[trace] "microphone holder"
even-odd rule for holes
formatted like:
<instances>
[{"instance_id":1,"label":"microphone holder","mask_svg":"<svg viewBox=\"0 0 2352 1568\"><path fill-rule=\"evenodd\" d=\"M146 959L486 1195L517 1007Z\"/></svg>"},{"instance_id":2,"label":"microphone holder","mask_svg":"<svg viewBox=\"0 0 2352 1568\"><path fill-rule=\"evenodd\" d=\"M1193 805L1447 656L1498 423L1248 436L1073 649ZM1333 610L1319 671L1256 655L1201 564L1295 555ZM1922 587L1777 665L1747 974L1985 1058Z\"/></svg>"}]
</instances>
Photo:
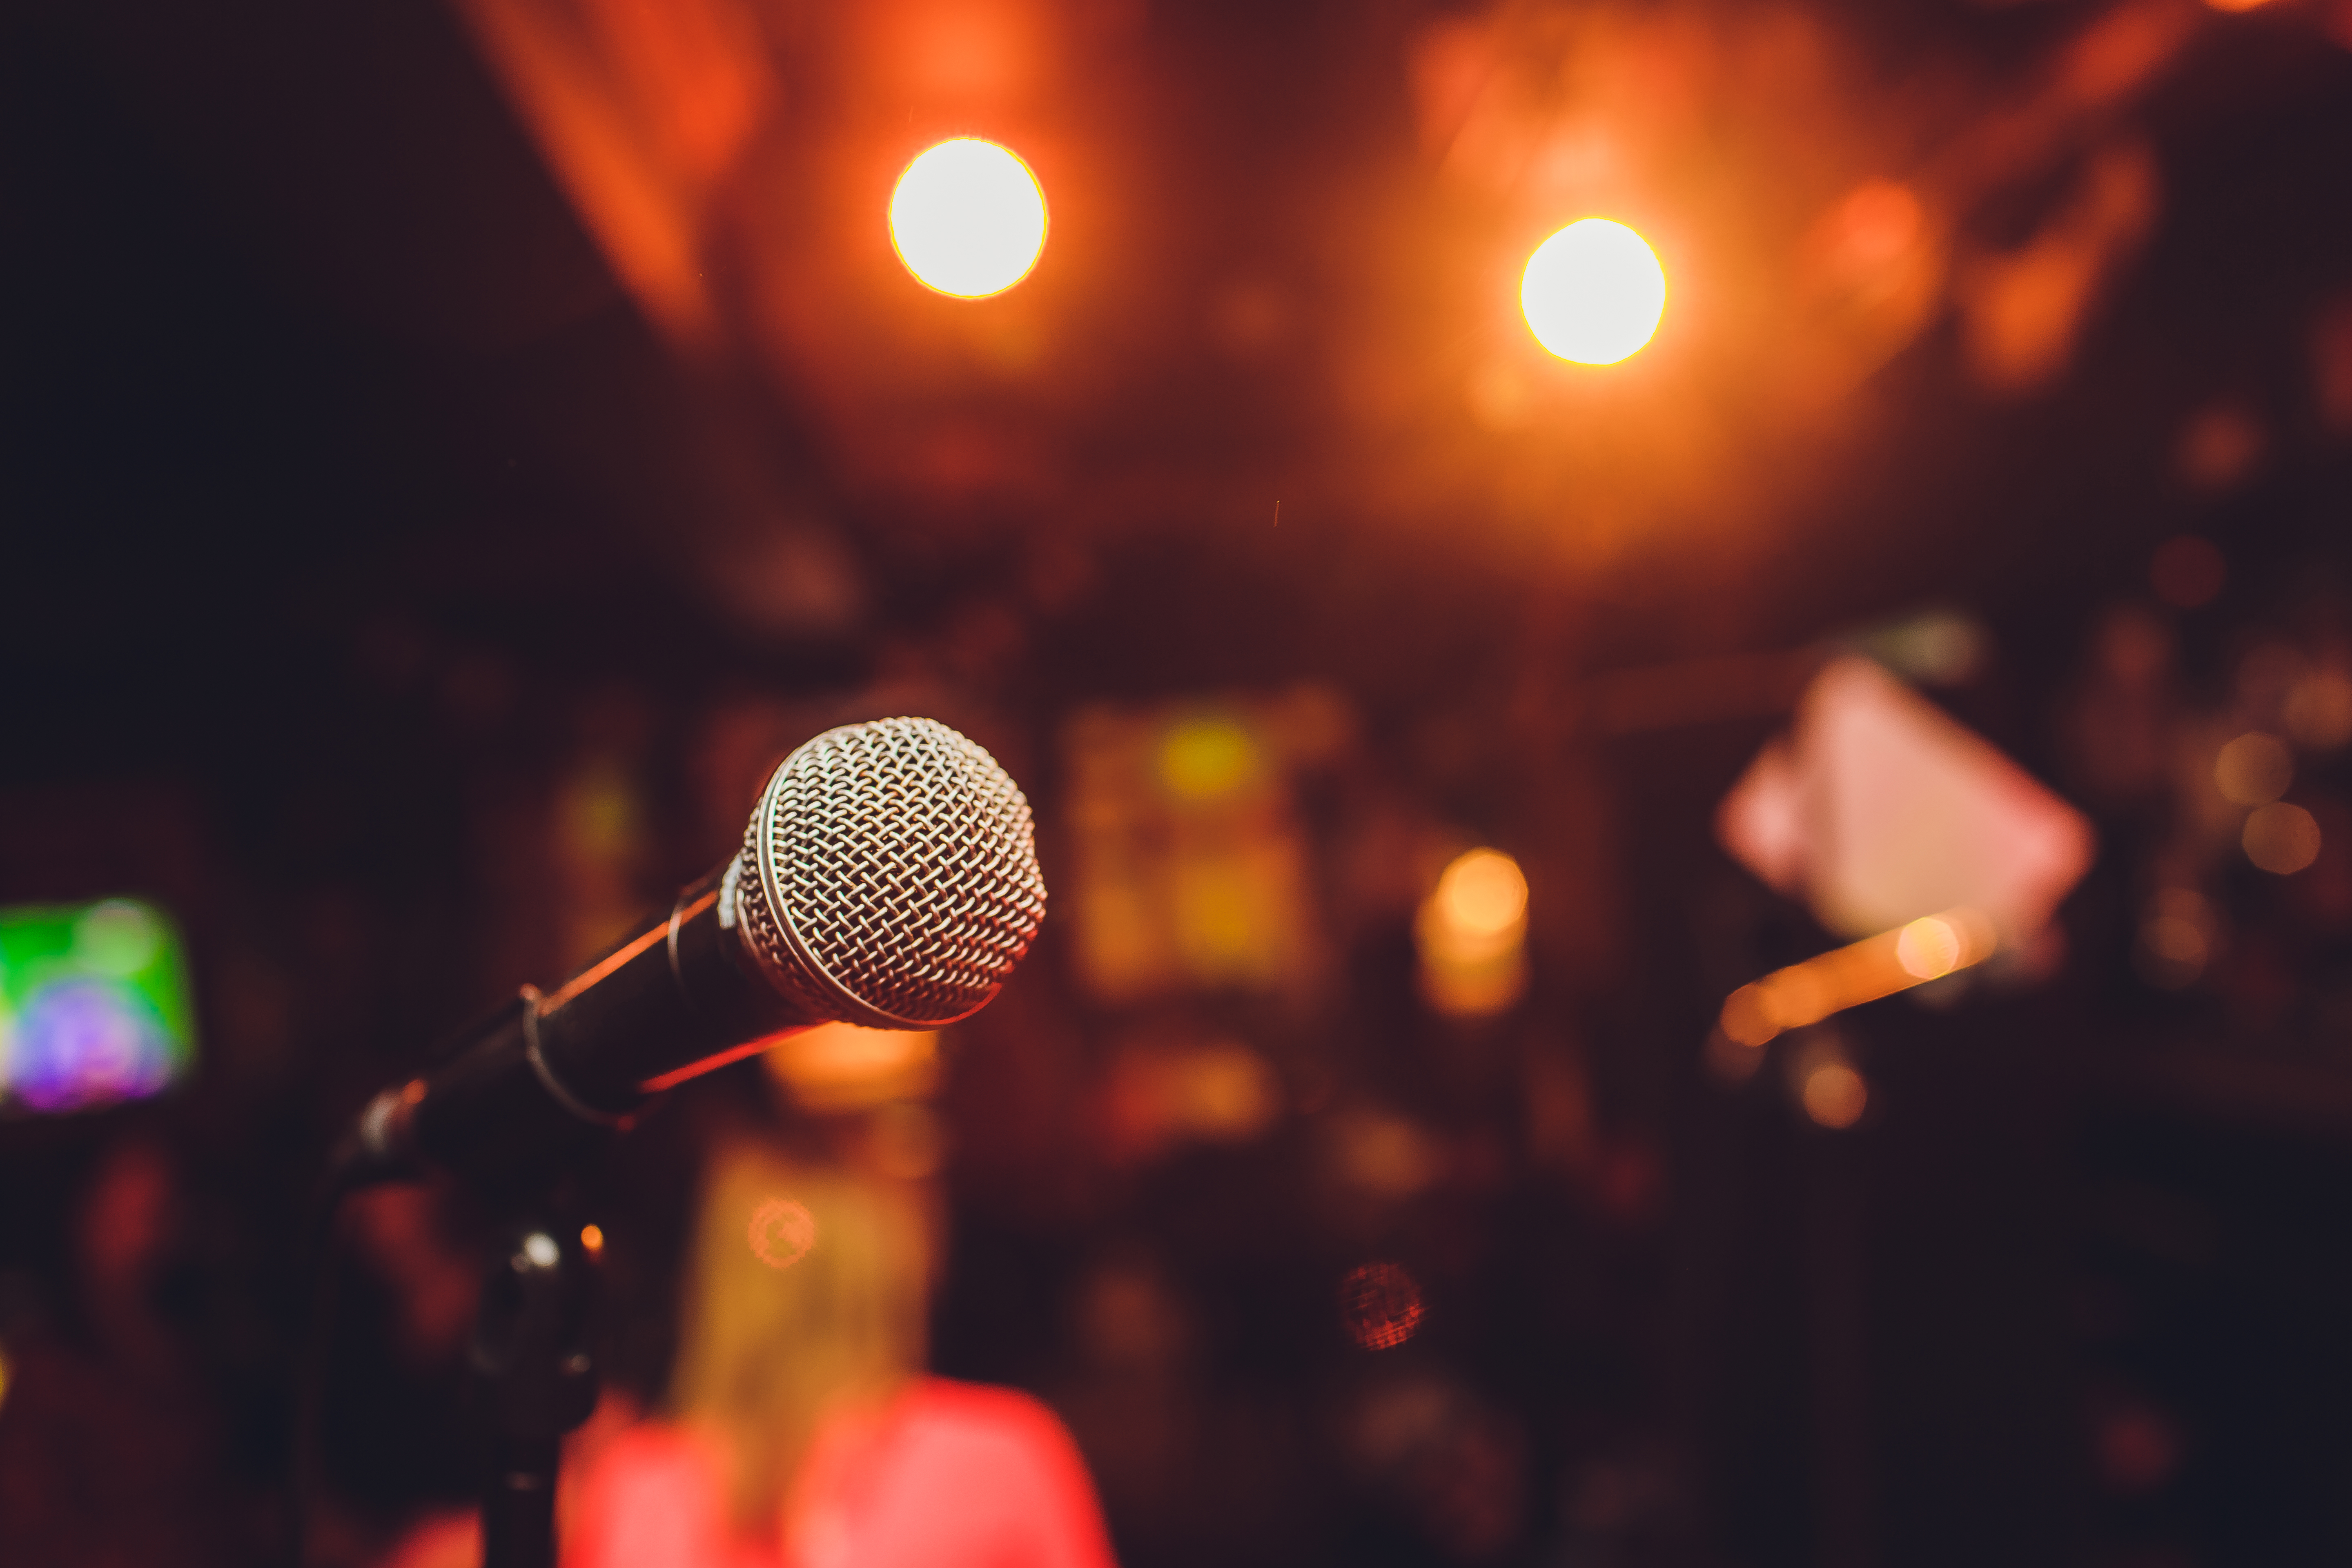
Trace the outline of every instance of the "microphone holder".
<instances>
[{"instance_id":1,"label":"microphone holder","mask_svg":"<svg viewBox=\"0 0 2352 1568\"><path fill-rule=\"evenodd\" d=\"M562 1437L585 1421L596 1404L599 1382L588 1335L597 1272L572 1226L528 1221L511 1228L484 1283L468 1354L489 1426L489 1463L480 1510L485 1568L554 1568L557 1560L554 1507Z\"/></svg>"}]
</instances>

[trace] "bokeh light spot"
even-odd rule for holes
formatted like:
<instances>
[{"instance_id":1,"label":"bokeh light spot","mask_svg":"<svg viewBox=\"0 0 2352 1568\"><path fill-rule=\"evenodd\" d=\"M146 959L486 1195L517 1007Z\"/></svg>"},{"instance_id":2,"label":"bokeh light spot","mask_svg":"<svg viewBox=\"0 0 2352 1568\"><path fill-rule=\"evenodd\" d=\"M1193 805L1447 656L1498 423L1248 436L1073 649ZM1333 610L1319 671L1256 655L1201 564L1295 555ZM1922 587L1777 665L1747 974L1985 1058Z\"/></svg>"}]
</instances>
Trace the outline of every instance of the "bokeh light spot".
<instances>
[{"instance_id":1,"label":"bokeh light spot","mask_svg":"<svg viewBox=\"0 0 2352 1568\"><path fill-rule=\"evenodd\" d=\"M1923 981L1939 978L1958 967L1964 949L1960 935L1948 923L1934 917L1924 917L1906 924L1898 935L1896 950L1898 962L1906 973Z\"/></svg>"},{"instance_id":2,"label":"bokeh light spot","mask_svg":"<svg viewBox=\"0 0 2352 1568\"><path fill-rule=\"evenodd\" d=\"M752 1252L768 1267L780 1270L791 1268L807 1255L815 1242L818 1226L805 1205L788 1197L771 1197L759 1205L751 1218L748 1239Z\"/></svg>"},{"instance_id":3,"label":"bokeh light spot","mask_svg":"<svg viewBox=\"0 0 2352 1568\"><path fill-rule=\"evenodd\" d=\"M1259 773L1258 749L1248 732L1238 723L1221 718L1202 718L1178 723L1168 731L1157 757L1160 781L1171 794L1185 801L1204 802L1233 795L1253 781Z\"/></svg>"},{"instance_id":4,"label":"bokeh light spot","mask_svg":"<svg viewBox=\"0 0 2352 1568\"><path fill-rule=\"evenodd\" d=\"M591 1223L583 1226L580 1234L582 1246L591 1258L601 1258L605 1241L604 1234L600 1226Z\"/></svg>"},{"instance_id":5,"label":"bokeh light spot","mask_svg":"<svg viewBox=\"0 0 2352 1568\"><path fill-rule=\"evenodd\" d=\"M1391 1349L1403 1344L1412 1337L1424 1316L1425 1309L1419 1284L1401 1264L1378 1261L1353 1268L1341 1280L1339 1298L1343 1326L1352 1342L1366 1350Z\"/></svg>"},{"instance_id":6,"label":"bokeh light spot","mask_svg":"<svg viewBox=\"0 0 2352 1568\"><path fill-rule=\"evenodd\" d=\"M87 968L105 974L120 976L133 974L152 963L163 945L164 934L157 918L143 906L127 900L108 900L92 906L77 923L75 940L77 955Z\"/></svg>"},{"instance_id":7,"label":"bokeh light spot","mask_svg":"<svg viewBox=\"0 0 2352 1568\"><path fill-rule=\"evenodd\" d=\"M1657 329L1666 300L1666 280L1658 258L1642 237L1622 224L1592 216L1570 225L1546 240L1530 258L1522 278L1521 304L1529 330L1544 347L1560 358L1598 366L1623 360L1648 343Z\"/></svg>"},{"instance_id":8,"label":"bokeh light spot","mask_svg":"<svg viewBox=\"0 0 2352 1568\"><path fill-rule=\"evenodd\" d=\"M1447 866L1416 916L1415 936L1421 960L1419 973L1423 996L1441 1013L1465 1017L1490 1016L1510 1006L1525 991L1528 884L1515 859L1493 848L1475 848L1460 855Z\"/></svg>"},{"instance_id":9,"label":"bokeh light spot","mask_svg":"<svg viewBox=\"0 0 2352 1568\"><path fill-rule=\"evenodd\" d=\"M2286 728L2298 743L2316 751L2333 751L2352 741L2352 675L2335 666L2323 666L2308 672L2294 683L2288 695L2284 712Z\"/></svg>"},{"instance_id":10,"label":"bokeh light spot","mask_svg":"<svg viewBox=\"0 0 2352 1568\"><path fill-rule=\"evenodd\" d=\"M1489 847L1468 851L1450 863L1440 878L1435 893L1440 919L1469 946L1505 937L1523 921L1527 907L1528 885L1513 858Z\"/></svg>"},{"instance_id":11,"label":"bokeh light spot","mask_svg":"<svg viewBox=\"0 0 2352 1568\"><path fill-rule=\"evenodd\" d=\"M1006 147L978 138L959 138L937 144L918 156L901 174L889 203L889 224L894 247L909 272L927 288L952 297L976 299L1003 292L1025 278L1042 254L1049 224L1044 191L1026 163Z\"/></svg>"},{"instance_id":12,"label":"bokeh light spot","mask_svg":"<svg viewBox=\"0 0 2352 1568\"><path fill-rule=\"evenodd\" d=\"M2283 795L2294 778L2293 759L2284 744L2273 735L2252 731L2227 742L2218 753L2214 773L2216 784L2222 796L2233 804L2252 806L2267 805Z\"/></svg>"},{"instance_id":13,"label":"bokeh light spot","mask_svg":"<svg viewBox=\"0 0 2352 1568\"><path fill-rule=\"evenodd\" d=\"M2243 829L2242 843L2250 860L2261 869L2286 876L2308 868L2317 858L2323 844L2317 821L2304 807L2284 803L2273 803L2252 812Z\"/></svg>"},{"instance_id":14,"label":"bokeh light spot","mask_svg":"<svg viewBox=\"0 0 2352 1568\"><path fill-rule=\"evenodd\" d=\"M1867 1106L1868 1093L1864 1079L1851 1066L1840 1060L1827 1060L1813 1068L1802 1082L1801 1100L1806 1114L1817 1124L1829 1129L1846 1129L1859 1121Z\"/></svg>"}]
</instances>

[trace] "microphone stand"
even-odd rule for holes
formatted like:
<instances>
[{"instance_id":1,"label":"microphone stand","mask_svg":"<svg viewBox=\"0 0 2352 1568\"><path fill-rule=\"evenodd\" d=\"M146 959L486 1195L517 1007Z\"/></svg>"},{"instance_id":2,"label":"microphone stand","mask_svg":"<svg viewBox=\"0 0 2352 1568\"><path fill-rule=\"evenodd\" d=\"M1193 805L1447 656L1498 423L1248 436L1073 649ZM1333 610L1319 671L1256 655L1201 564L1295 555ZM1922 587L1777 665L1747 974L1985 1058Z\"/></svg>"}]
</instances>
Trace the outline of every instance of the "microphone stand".
<instances>
[{"instance_id":1,"label":"microphone stand","mask_svg":"<svg viewBox=\"0 0 2352 1568\"><path fill-rule=\"evenodd\" d=\"M529 1220L512 1228L484 1284L468 1354L490 1426L490 1462L480 1510L485 1568L556 1568L554 1505L562 1437L587 1419L597 1400L598 1379L588 1335L596 1270L572 1226Z\"/></svg>"}]
</instances>

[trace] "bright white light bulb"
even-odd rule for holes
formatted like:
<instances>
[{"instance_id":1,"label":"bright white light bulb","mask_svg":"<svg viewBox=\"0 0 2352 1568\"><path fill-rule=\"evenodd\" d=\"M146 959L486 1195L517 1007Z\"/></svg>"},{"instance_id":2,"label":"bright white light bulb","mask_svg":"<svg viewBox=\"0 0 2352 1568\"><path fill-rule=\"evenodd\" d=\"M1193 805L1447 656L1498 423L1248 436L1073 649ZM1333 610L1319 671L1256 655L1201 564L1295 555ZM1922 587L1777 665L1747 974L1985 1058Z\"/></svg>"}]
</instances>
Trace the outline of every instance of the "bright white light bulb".
<instances>
[{"instance_id":1,"label":"bright white light bulb","mask_svg":"<svg viewBox=\"0 0 2352 1568\"><path fill-rule=\"evenodd\" d=\"M1529 330L1549 353L1588 365L1613 363L1631 355L1648 342L1656 331L1665 304L1666 282L1661 264L1645 241L1629 226L1595 216L1577 221L1550 237L1532 256L1522 277L1521 303Z\"/></svg>"},{"instance_id":2,"label":"bright white light bulb","mask_svg":"<svg viewBox=\"0 0 2352 1568\"><path fill-rule=\"evenodd\" d=\"M975 138L960 138L937 144L918 156L900 175L888 209L893 246L910 274L930 289L954 297L977 299L1003 292L1024 279L1041 255L1048 226L1045 200L1033 172L1018 156L1001 144Z\"/></svg>"}]
</instances>

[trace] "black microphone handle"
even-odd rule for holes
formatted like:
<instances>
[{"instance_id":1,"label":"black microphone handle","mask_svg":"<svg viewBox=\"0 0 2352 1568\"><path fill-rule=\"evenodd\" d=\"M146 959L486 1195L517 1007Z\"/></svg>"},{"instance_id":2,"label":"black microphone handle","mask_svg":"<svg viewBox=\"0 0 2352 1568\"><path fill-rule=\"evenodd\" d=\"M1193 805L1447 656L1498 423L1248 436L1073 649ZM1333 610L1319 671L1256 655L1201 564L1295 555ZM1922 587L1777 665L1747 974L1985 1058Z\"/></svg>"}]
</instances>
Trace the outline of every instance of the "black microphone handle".
<instances>
[{"instance_id":1,"label":"black microphone handle","mask_svg":"<svg viewBox=\"0 0 2352 1568\"><path fill-rule=\"evenodd\" d=\"M671 911L620 942L550 994L530 989L463 1037L452 1060L372 1100L338 1162L346 1184L413 1176L438 1167L484 1188L508 1189L545 1173L630 1118L671 1086L760 1050L777 1034L825 1022L788 999L760 972L722 902L729 868L723 868L682 892Z\"/></svg>"}]
</instances>

